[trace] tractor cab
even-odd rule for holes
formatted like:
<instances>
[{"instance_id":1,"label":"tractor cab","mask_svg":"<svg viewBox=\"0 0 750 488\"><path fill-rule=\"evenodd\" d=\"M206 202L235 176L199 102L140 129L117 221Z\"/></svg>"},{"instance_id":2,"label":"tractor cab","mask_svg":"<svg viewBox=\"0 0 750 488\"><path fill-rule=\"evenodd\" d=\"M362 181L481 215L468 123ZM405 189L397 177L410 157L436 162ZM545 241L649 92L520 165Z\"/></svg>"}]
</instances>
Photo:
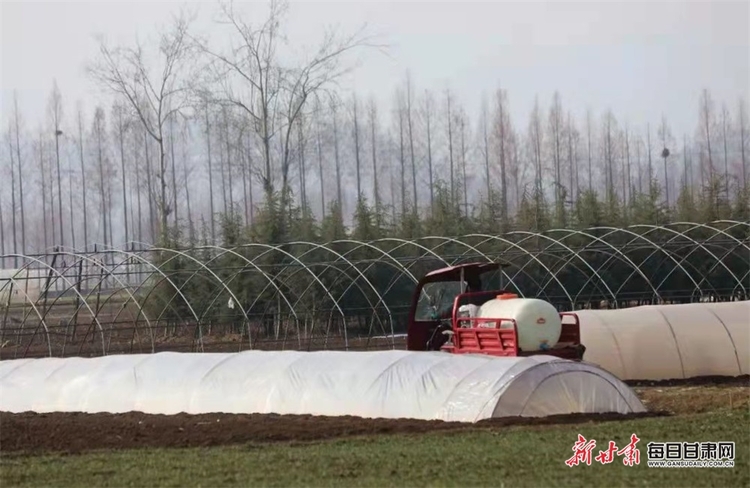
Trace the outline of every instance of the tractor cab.
<instances>
[{"instance_id":1,"label":"tractor cab","mask_svg":"<svg viewBox=\"0 0 750 488\"><path fill-rule=\"evenodd\" d=\"M518 297L504 288L502 268L508 265L502 263L470 263L436 270L426 274L418 284L412 300L407 331L407 349L421 351L442 351L450 353L475 353L502 356L522 356L536 354L544 354L581 361L585 349L580 343L580 328L577 315L573 313L559 313L561 325L561 334L556 344L551 344L542 350L523 351L519 346L519 318L512 316L475 316L481 306L492 300ZM553 314L552 319L556 320L557 312L550 304L543 302L544 307L552 307Z\"/></svg>"}]
</instances>

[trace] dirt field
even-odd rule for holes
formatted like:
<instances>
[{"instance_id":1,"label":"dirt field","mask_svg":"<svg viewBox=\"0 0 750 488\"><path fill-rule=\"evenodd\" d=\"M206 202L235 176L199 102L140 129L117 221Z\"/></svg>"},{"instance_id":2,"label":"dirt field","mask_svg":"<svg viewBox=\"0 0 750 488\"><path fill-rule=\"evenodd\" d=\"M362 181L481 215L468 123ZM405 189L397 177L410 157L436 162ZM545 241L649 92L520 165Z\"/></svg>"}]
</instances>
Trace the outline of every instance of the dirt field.
<instances>
[{"instance_id":1,"label":"dirt field","mask_svg":"<svg viewBox=\"0 0 750 488\"><path fill-rule=\"evenodd\" d=\"M414 420L364 419L349 417L325 417L281 415L232 415L220 414L198 415L151 415L131 413L121 415L64 413L46 414L23 413L19 414L0 413L0 452L4 455L23 455L49 452L80 453L92 450L143 447L202 447L224 445L289 441L304 442L341 437L379 434L432 432L438 430L502 429L518 425L542 426L561 424L626 420L634 417L680 415L729 409L747 409L750 405L750 377L726 379L706 385L704 380L676 382L671 386L633 386L650 411L643 415L573 415L538 419L522 418L491 419L474 424Z\"/></svg>"},{"instance_id":2,"label":"dirt field","mask_svg":"<svg viewBox=\"0 0 750 488\"><path fill-rule=\"evenodd\" d=\"M20 453L65 452L70 454L100 449L121 449L141 447L201 447L236 444L293 441L303 442L350 436L401 433L422 433L443 430L463 430L475 428L498 428L516 425L544 425L630 419L640 417L667 415L661 412L633 415L602 414L598 415L572 415L542 418L513 418L489 419L473 425L465 423L400 419L364 419L353 417L335 417L284 415L241 415L219 414L191 415L149 415L138 413L118 414L90 414L66 413L44 414L25 413L21 414L0 413L0 453Z\"/></svg>"}]
</instances>

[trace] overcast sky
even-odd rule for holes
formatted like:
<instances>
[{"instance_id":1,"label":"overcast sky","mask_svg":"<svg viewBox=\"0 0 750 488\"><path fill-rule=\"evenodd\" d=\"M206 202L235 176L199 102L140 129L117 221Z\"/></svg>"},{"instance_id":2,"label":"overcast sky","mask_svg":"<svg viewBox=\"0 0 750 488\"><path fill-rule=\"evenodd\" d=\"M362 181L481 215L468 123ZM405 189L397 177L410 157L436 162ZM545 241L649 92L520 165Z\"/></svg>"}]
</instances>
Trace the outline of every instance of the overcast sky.
<instances>
[{"instance_id":1,"label":"overcast sky","mask_svg":"<svg viewBox=\"0 0 750 488\"><path fill-rule=\"evenodd\" d=\"M409 68L417 88L439 90L449 85L474 115L484 93L492 93L500 84L507 89L517 124L524 124L536 95L546 108L555 89L561 92L564 107L581 116L588 106L598 114L611 107L621 122L634 126L657 123L665 113L676 136L695 129L699 93L704 87L710 89L715 99L728 102L734 112L739 96L749 97L748 2L637 2L633 1L545 2L322 2L292 2L287 34L292 41L307 42L315 39L325 25L335 24L350 32L365 23L389 45L388 55L372 52L361 58L362 65L351 82L363 96L375 95L385 104ZM26 125L33 128L42 120L53 79L57 79L71 121L76 100L82 100L89 115L100 97L82 69L97 54L93 34L103 32L114 42L131 43L136 37L151 38L180 4L171 1L131 2L6 2L2 2L2 126L10 118L13 90L17 88ZM198 29L209 33L215 2L194 2L189 4L200 11ZM250 12L262 10L265 2L245 2Z\"/></svg>"}]
</instances>

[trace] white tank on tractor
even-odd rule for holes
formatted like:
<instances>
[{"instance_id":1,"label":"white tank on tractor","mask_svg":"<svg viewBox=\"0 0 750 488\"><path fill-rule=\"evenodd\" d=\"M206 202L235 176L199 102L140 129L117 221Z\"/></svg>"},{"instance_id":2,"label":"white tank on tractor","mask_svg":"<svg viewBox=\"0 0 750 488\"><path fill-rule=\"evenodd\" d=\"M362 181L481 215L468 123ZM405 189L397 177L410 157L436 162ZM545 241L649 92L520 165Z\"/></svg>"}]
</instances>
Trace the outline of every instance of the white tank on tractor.
<instances>
[{"instance_id":1,"label":"white tank on tractor","mask_svg":"<svg viewBox=\"0 0 750 488\"><path fill-rule=\"evenodd\" d=\"M477 313L477 318L491 319L512 319L516 321L519 348L523 351L537 351L550 349L554 347L560 338L562 329L562 321L559 313L553 305L543 300L531 298L520 298L514 294L502 294L493 299L486 302L480 307ZM506 320L501 323L501 328L510 328L514 325L510 320ZM483 325L480 321L479 328ZM496 326L493 322L491 326Z\"/></svg>"}]
</instances>

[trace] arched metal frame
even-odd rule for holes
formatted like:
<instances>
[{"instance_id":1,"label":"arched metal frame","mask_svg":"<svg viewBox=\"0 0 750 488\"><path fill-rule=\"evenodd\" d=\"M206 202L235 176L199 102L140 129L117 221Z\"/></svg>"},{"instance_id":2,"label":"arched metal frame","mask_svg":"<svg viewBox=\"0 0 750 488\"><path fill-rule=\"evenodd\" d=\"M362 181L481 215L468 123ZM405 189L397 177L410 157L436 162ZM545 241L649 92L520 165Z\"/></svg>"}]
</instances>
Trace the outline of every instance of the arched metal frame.
<instances>
[{"instance_id":1,"label":"arched metal frame","mask_svg":"<svg viewBox=\"0 0 750 488\"><path fill-rule=\"evenodd\" d=\"M157 330L169 337L169 327L193 328L191 347L204 351L204 333L228 320L241 320L248 339L239 348L263 347L270 340L262 335L262 327L255 329L258 335L254 340L251 325L270 322L285 324L281 347L292 340L296 347L304 347L303 340L323 339L328 348L332 317L336 316L343 349L356 348L348 332L353 319L365 317L364 329L369 329L366 347L376 327L383 333L385 347L396 347L394 336L404 328L394 323L395 312L404 314L419 276L413 271L418 263L430 263L427 268L449 266L469 260L488 262L503 260L511 265L500 273L521 295L556 300L571 309L600 300L618 307L634 293L646 300L681 294L689 301L730 294L722 299L750 296L750 222L724 220L708 223L677 222L669 225L635 225L625 228L553 229L545 232L513 231L503 235L473 234L459 237L427 236L411 239L388 237L365 242L346 238L324 243L297 241L278 245L251 243L225 247L212 245L185 249L168 249L134 241L124 250L97 245L84 251L65 247L43 255L6 254L0 258L23 261L20 274L0 280L0 326L5 333L8 315L21 325L10 340L14 355L57 355L61 349L48 325L50 317L87 311L101 338L101 354L109 354L114 331L123 336L119 322L132 322L130 347L155 351ZM20 276L26 269L41 271L56 284L59 295L39 307L42 297L27 293ZM100 313L109 304L120 306L109 322ZM52 254L73 259L71 265L50 264ZM73 294L78 306L64 308L60 297ZM230 297L236 308L218 306L222 297ZM87 290L81 290L80 275L85 262ZM8 293L13 289L23 291L19 304ZM239 278L248 274L261 278L249 283ZM139 331L146 329L148 343L140 343ZM38 344L38 330L43 330L42 344ZM98 298L104 287L109 286L103 299ZM165 284L167 293L154 293ZM685 286L684 290L671 290L669 286ZM301 321L305 321L305 339L301 331ZM243 285L257 288L242 290Z\"/></svg>"}]
</instances>

